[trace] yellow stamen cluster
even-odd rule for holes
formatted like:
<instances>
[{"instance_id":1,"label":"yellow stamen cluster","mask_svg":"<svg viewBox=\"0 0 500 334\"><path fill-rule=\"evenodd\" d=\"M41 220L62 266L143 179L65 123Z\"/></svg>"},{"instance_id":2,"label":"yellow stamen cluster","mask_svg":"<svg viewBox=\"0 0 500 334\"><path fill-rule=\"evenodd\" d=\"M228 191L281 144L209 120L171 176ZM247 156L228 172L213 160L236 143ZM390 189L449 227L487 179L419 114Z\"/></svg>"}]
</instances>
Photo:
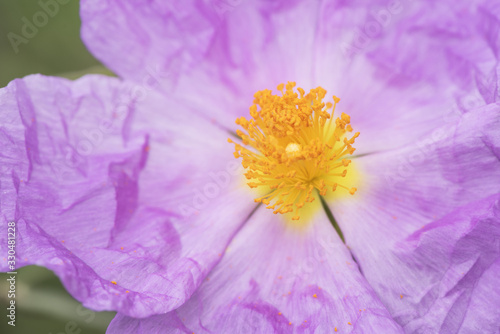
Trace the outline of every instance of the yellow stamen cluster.
<instances>
[{"instance_id":1,"label":"yellow stamen cluster","mask_svg":"<svg viewBox=\"0 0 500 334\"><path fill-rule=\"evenodd\" d=\"M292 220L299 220L299 211L306 203L314 201L313 189L317 189L322 196L326 195L328 190L334 191L341 187L354 194L357 188L349 188L339 183L339 179L346 176L346 168L351 162L345 156L354 152L352 145L359 133L355 133L349 140L346 136L346 132L352 132L349 116L343 113L333 121L333 114L340 99L334 96L333 103L323 103L327 91L320 87L311 90L307 95L302 88L297 88L298 93L294 92L295 82L288 82L286 86L282 83L276 88L281 92L281 96L272 94L270 90L259 91L254 96L254 104L249 108L252 119L248 120L243 116L235 122L246 131L236 130L242 141L243 146L228 138L229 142L235 144L234 157L243 157L242 164L247 170L245 175L251 188L264 187L270 192L254 201L263 203L277 215L295 211Z\"/></svg>"}]
</instances>

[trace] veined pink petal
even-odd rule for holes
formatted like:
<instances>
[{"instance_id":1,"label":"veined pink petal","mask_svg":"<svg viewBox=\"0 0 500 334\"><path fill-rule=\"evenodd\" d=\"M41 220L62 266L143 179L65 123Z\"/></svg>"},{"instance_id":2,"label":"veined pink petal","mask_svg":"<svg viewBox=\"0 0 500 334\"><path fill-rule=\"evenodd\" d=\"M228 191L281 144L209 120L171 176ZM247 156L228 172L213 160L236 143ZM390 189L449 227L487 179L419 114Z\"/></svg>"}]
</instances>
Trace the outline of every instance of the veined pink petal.
<instances>
[{"instance_id":1,"label":"veined pink petal","mask_svg":"<svg viewBox=\"0 0 500 334\"><path fill-rule=\"evenodd\" d=\"M2 157L2 227L9 221L17 222L17 236L18 266L33 264L46 266L59 276L70 293L87 306L97 310L118 310L131 316L142 317L171 310L186 301L220 258L220 254L255 206L242 181L241 166L232 155L233 147L226 140L229 134L212 122L150 90L140 96L136 94L137 86L122 83L117 79L99 76L89 76L74 82L62 79L33 76L12 83L0 92L0 108L5 116L1 127ZM5 257L1 262L2 270L8 270ZM8 246L4 234L2 250Z\"/></svg>"},{"instance_id":2,"label":"veined pink petal","mask_svg":"<svg viewBox=\"0 0 500 334\"><path fill-rule=\"evenodd\" d=\"M108 328L108 333L145 333L159 331L167 333L183 332L246 333L334 332L347 333L381 331L385 333L402 333L401 328L394 322L360 273L355 263L323 212L318 212L313 223L306 227L294 227L287 224L264 208L259 208L228 247L221 262L209 275L203 284L188 302L175 311L145 319L132 319L119 314Z\"/></svg>"},{"instance_id":3,"label":"veined pink petal","mask_svg":"<svg viewBox=\"0 0 500 334\"><path fill-rule=\"evenodd\" d=\"M151 1L147 6L133 2L87 0L82 2L83 37L92 52L121 76L139 82L157 80L165 84L154 87L204 112L228 129L234 128L233 120L237 117L247 115L255 91L274 88L281 82L295 81L306 90L320 86L343 99L338 110L351 115L354 128L361 133L356 154L362 154L392 149L410 143L452 119L458 119L461 110L493 102L496 72L496 50L499 44L482 22L495 22L493 6L480 1L468 3L449 10L449 4L371 1L370 6L359 2L327 1L310 3L306 1L228 1L222 0L191 2L180 5ZM463 48L464 38L469 48Z\"/></svg>"},{"instance_id":4,"label":"veined pink petal","mask_svg":"<svg viewBox=\"0 0 500 334\"><path fill-rule=\"evenodd\" d=\"M348 200L332 202L331 207L345 235L346 241L359 262L365 276L399 323L403 325L419 321L431 308L422 300L432 286L439 283L438 273L447 268L454 271L469 271L468 265L445 260L433 267L421 262L425 270L406 263L409 253L403 259L400 253L408 237L452 211L475 200L493 195L500 191L500 132L500 110L496 103L467 113L458 122L433 133L433 135L401 150L361 157L355 161L362 171L357 194ZM434 319L444 322L446 317L452 314L449 307L444 306L448 301L440 294L433 302L437 307L432 310ZM467 257L481 256L481 247L473 249L474 254L463 254ZM405 304L401 306L401 295Z\"/></svg>"},{"instance_id":5,"label":"veined pink petal","mask_svg":"<svg viewBox=\"0 0 500 334\"><path fill-rule=\"evenodd\" d=\"M468 204L419 230L398 245L399 250L397 254L407 268L411 268L413 274L429 284L427 288L414 302L423 316L409 321L404 328L409 332L427 331L432 332L471 332L480 331L493 334L500 326L500 316L495 305L500 299L500 289L497 282L500 271L500 195L498 194Z\"/></svg>"}]
</instances>

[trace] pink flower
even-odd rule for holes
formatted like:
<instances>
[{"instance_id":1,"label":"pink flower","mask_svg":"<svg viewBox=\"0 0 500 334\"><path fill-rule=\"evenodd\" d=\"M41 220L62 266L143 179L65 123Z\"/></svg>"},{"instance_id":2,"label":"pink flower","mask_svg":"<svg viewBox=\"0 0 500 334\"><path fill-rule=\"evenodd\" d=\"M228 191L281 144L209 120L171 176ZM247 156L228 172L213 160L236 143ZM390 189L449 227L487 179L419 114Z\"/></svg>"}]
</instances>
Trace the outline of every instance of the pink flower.
<instances>
[{"instance_id":1,"label":"pink flower","mask_svg":"<svg viewBox=\"0 0 500 334\"><path fill-rule=\"evenodd\" d=\"M118 310L108 333L238 333L337 332L494 333L500 325L497 279L499 273L500 119L497 83L499 7L489 2L371 2L370 7L356 1L187 1L183 2L82 0L82 37L93 54L120 77L87 76L74 82L36 75L16 80L0 91L2 166L0 183L2 222L16 221L18 264L38 264L53 269L73 296L94 310ZM341 98L335 113L347 113L355 132L360 131L348 174L357 190L356 194L324 199L323 209L318 196L311 213L300 218L299 226L253 202L259 195L246 185L240 161L233 158L234 147L226 141L238 127L234 119L247 115L255 93L291 80L307 90L320 86L329 91L325 103L335 94ZM331 224L330 212L344 234L345 245ZM5 255L7 243L4 236L0 248ZM8 270L5 258L1 270Z\"/></svg>"}]
</instances>

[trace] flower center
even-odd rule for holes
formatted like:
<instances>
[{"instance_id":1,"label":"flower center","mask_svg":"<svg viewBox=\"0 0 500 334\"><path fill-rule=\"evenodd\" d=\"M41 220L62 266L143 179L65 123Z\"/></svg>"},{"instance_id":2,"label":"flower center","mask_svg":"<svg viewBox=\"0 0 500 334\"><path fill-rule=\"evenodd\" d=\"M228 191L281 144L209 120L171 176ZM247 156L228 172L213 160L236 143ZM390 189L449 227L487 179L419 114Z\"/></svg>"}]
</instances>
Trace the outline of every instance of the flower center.
<instances>
[{"instance_id":1,"label":"flower center","mask_svg":"<svg viewBox=\"0 0 500 334\"><path fill-rule=\"evenodd\" d=\"M300 144L291 142L293 143L291 143L288 144L285 150L287 154L289 157L296 156L297 156L301 149L301 148Z\"/></svg>"},{"instance_id":2,"label":"flower center","mask_svg":"<svg viewBox=\"0 0 500 334\"><path fill-rule=\"evenodd\" d=\"M255 199L255 202L263 203L276 214L294 213L292 219L297 221L300 217L299 212L306 204L316 200L312 190L316 189L324 197L328 191L334 191L341 188L353 195L357 188L347 188L341 181L347 174L347 167L352 161L344 158L354 152L353 144L359 132L347 139L347 133L352 131L349 116L343 113L333 121L335 106L341 100L333 95L334 104L322 102L327 92L322 88L311 89L307 95L302 88L297 88L298 93L294 92L295 82L288 82L284 90L284 84L280 84L277 88L281 95L273 95L270 90L259 91L254 96L254 104L249 108L252 119L248 120L243 116L235 122L246 131L236 130L242 141L243 146L228 138L229 142L235 144L234 156L242 159L242 164L246 171L245 176L250 182L246 183L252 188L262 187L266 191L264 196Z\"/></svg>"}]
</instances>

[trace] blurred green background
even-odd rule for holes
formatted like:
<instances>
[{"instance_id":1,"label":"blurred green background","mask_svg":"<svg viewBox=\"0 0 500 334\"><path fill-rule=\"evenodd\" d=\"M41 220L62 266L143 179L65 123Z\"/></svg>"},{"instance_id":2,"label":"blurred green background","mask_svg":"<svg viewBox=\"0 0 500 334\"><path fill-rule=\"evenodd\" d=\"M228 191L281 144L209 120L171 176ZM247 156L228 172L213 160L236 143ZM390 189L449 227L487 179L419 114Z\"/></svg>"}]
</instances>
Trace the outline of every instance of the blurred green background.
<instances>
[{"instance_id":1,"label":"blurred green background","mask_svg":"<svg viewBox=\"0 0 500 334\"><path fill-rule=\"evenodd\" d=\"M10 275L0 273L0 305L1 311L0 333L5 334L36 334L40 333L55 334L80 334L105 333L107 326L114 316L114 312L95 312L85 308L68 294L57 277L47 269L35 266L29 266L17 269L16 282L16 326L12 327L6 323L10 320L6 317L8 304L7 295L9 288L6 280Z\"/></svg>"},{"instance_id":2,"label":"blurred green background","mask_svg":"<svg viewBox=\"0 0 500 334\"><path fill-rule=\"evenodd\" d=\"M9 33L13 33L23 38L22 28L25 24L23 18L32 23L34 15L43 10L38 0L0 0L0 87L6 86L11 80L34 73L75 78L87 73L101 73L110 74L86 49L80 38L79 1L71 0L66 4L60 5L58 13L51 17L47 15L47 23L40 26L34 36L26 39L27 43L20 44L16 53L9 39ZM104 333L115 313L109 312L95 312L85 309L65 291L57 277L50 271L41 267L30 266L18 270L16 301L17 308L16 319L16 327L12 327L7 324L6 312L7 302L7 274L0 274L0 314L0 334L16 333L28 334L47 333L57 334L62 333L82 334ZM37 20L42 20L43 16L38 15ZM50 0L40 0L45 3Z\"/></svg>"},{"instance_id":3,"label":"blurred green background","mask_svg":"<svg viewBox=\"0 0 500 334\"><path fill-rule=\"evenodd\" d=\"M36 73L74 78L87 73L109 73L87 50L80 38L79 0L66 0L67 4L59 5L59 11L52 17L46 15L47 23L41 27L34 26L38 31L30 38L25 38L26 43L22 43L17 46L18 52L16 53L9 38L9 32L24 38L22 29L25 24L23 18L27 19L30 23L34 24L34 17L41 24L43 17L36 13L45 12L39 2L46 3L51 0L0 0L0 87L4 87L13 79ZM10 37L14 38L11 33Z\"/></svg>"}]
</instances>

